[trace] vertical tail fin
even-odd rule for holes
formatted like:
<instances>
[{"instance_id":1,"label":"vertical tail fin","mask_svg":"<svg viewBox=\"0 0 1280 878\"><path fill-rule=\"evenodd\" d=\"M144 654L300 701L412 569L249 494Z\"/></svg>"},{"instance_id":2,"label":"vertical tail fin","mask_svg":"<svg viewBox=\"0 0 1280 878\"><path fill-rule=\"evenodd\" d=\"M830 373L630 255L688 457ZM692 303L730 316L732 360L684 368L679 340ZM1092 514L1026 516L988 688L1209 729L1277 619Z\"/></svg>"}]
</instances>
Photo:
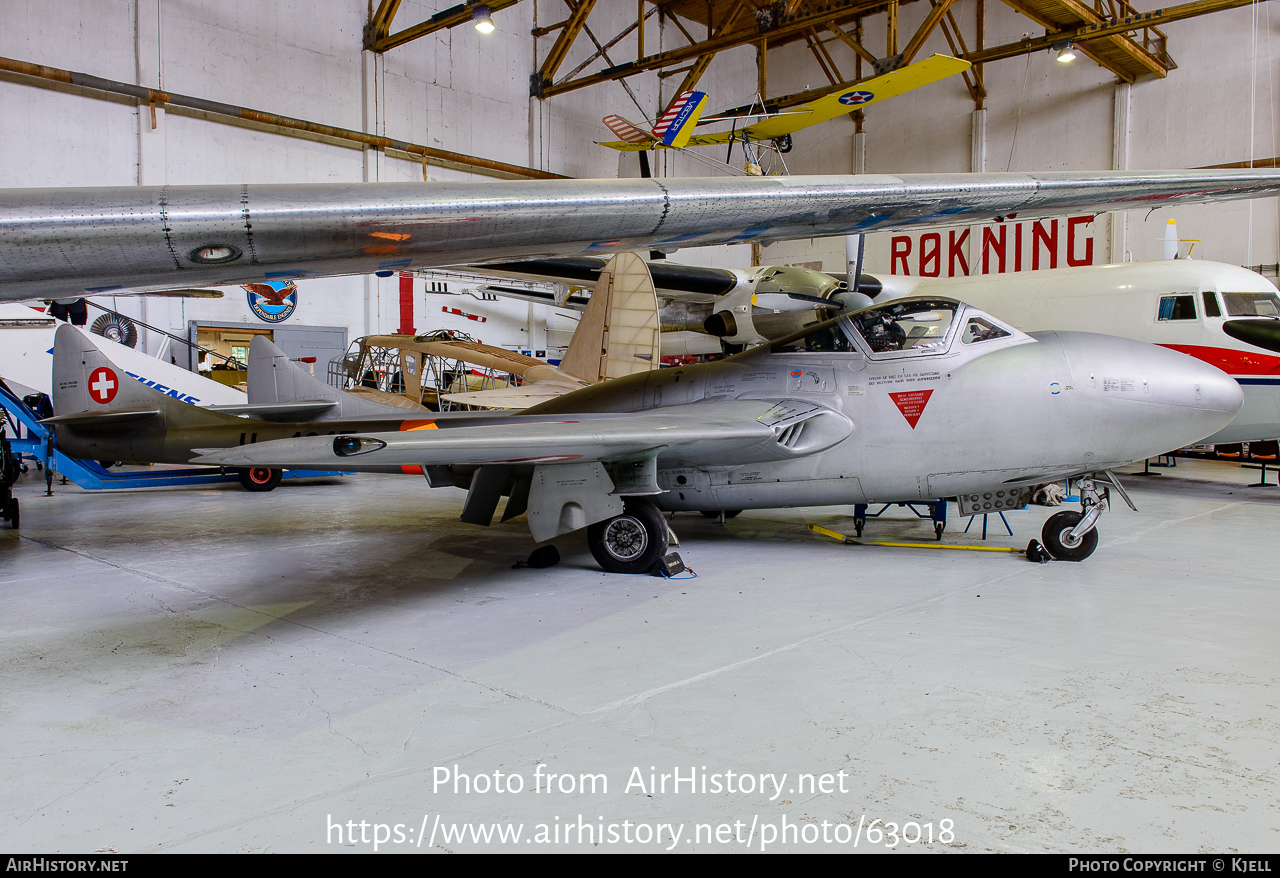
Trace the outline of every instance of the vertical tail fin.
<instances>
[{"instance_id":1,"label":"vertical tail fin","mask_svg":"<svg viewBox=\"0 0 1280 878\"><path fill-rule=\"evenodd\" d=\"M574 333L560 369L573 376L592 383L658 368L660 355L659 345L660 335L657 296L647 264L637 253L622 253L613 257L602 270L590 300Z\"/></svg>"},{"instance_id":2,"label":"vertical tail fin","mask_svg":"<svg viewBox=\"0 0 1280 878\"><path fill-rule=\"evenodd\" d=\"M707 94L695 91L687 91L678 96L660 118L655 126L653 134L666 145L675 148L682 148L687 145L708 100Z\"/></svg>"},{"instance_id":3,"label":"vertical tail fin","mask_svg":"<svg viewBox=\"0 0 1280 878\"><path fill-rule=\"evenodd\" d=\"M57 416L114 411L166 410L171 405L192 407L144 385L107 358L81 331L69 324L62 324L57 329L54 342L52 401Z\"/></svg>"},{"instance_id":4,"label":"vertical tail fin","mask_svg":"<svg viewBox=\"0 0 1280 878\"><path fill-rule=\"evenodd\" d=\"M256 335L250 345L248 369L248 401L251 406L320 401L332 401L338 404L321 414L308 415L311 420L322 421L358 418L391 414L404 416L404 409L361 398L333 387L315 377L291 360L285 352L264 335Z\"/></svg>"}]
</instances>

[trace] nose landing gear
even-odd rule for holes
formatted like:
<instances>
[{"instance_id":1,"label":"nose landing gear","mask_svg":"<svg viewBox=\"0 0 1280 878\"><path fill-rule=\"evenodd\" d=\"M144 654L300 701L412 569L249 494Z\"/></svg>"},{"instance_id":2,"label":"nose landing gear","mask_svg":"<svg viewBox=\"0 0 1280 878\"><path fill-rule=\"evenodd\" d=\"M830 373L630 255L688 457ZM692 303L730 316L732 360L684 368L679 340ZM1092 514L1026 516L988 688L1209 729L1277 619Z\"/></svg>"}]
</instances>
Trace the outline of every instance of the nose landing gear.
<instances>
[{"instance_id":1,"label":"nose landing gear","mask_svg":"<svg viewBox=\"0 0 1280 878\"><path fill-rule=\"evenodd\" d=\"M1096 524L1101 514L1109 508L1109 488L1114 487L1130 508L1136 512L1136 507L1114 475L1108 469L1103 475L1091 474L1077 479L1077 485L1082 511L1063 511L1049 517L1042 530L1043 545L1055 559L1067 561L1081 561L1089 557L1096 549L1099 539Z\"/></svg>"}]
</instances>

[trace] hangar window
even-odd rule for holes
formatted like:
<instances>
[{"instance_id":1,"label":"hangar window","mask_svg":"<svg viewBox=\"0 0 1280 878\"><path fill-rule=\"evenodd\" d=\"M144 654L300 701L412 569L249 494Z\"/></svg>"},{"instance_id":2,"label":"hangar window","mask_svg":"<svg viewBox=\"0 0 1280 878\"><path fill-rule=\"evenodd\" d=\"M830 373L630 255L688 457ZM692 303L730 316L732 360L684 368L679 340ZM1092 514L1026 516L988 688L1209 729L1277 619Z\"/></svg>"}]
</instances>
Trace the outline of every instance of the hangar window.
<instances>
[{"instance_id":1,"label":"hangar window","mask_svg":"<svg viewBox=\"0 0 1280 878\"><path fill-rule=\"evenodd\" d=\"M1185 295L1174 295L1161 297L1159 306L1158 321L1169 321L1192 320L1197 319L1194 295L1189 294Z\"/></svg>"},{"instance_id":2,"label":"hangar window","mask_svg":"<svg viewBox=\"0 0 1280 878\"><path fill-rule=\"evenodd\" d=\"M1280 298L1274 292L1244 293L1233 293L1223 292L1223 297L1228 316L1237 317L1275 317L1280 316Z\"/></svg>"}]
</instances>

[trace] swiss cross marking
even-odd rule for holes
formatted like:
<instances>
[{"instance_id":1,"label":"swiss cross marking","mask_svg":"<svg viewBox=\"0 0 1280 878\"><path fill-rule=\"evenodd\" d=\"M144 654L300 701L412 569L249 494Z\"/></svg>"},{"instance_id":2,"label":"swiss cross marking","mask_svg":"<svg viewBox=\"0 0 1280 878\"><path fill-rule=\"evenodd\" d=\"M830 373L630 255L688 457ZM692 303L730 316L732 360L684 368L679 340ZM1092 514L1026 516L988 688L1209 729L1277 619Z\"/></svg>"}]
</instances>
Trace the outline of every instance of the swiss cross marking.
<instances>
[{"instance_id":1,"label":"swiss cross marking","mask_svg":"<svg viewBox=\"0 0 1280 878\"><path fill-rule=\"evenodd\" d=\"M119 387L119 379L114 371L105 367L99 367L92 372L89 379L88 388L91 398L96 402L104 405L110 403L115 397Z\"/></svg>"}]
</instances>

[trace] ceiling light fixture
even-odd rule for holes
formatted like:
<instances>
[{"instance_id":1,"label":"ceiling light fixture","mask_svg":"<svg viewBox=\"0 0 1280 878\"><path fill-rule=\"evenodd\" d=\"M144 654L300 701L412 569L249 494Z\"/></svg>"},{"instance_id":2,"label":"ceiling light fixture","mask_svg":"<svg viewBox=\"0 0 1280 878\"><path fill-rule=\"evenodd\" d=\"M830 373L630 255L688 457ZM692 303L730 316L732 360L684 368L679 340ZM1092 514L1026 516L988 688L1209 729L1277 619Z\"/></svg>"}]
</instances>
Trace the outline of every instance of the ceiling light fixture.
<instances>
[{"instance_id":1,"label":"ceiling light fixture","mask_svg":"<svg viewBox=\"0 0 1280 878\"><path fill-rule=\"evenodd\" d=\"M1067 63L1073 60L1076 56L1072 41L1067 40L1062 42L1053 44L1052 48L1058 50L1057 58L1056 60L1063 63Z\"/></svg>"},{"instance_id":2,"label":"ceiling light fixture","mask_svg":"<svg viewBox=\"0 0 1280 878\"><path fill-rule=\"evenodd\" d=\"M472 15L472 19L476 30L483 34L490 34L496 29L491 17L490 9L484 5L479 5L474 8Z\"/></svg>"}]
</instances>

